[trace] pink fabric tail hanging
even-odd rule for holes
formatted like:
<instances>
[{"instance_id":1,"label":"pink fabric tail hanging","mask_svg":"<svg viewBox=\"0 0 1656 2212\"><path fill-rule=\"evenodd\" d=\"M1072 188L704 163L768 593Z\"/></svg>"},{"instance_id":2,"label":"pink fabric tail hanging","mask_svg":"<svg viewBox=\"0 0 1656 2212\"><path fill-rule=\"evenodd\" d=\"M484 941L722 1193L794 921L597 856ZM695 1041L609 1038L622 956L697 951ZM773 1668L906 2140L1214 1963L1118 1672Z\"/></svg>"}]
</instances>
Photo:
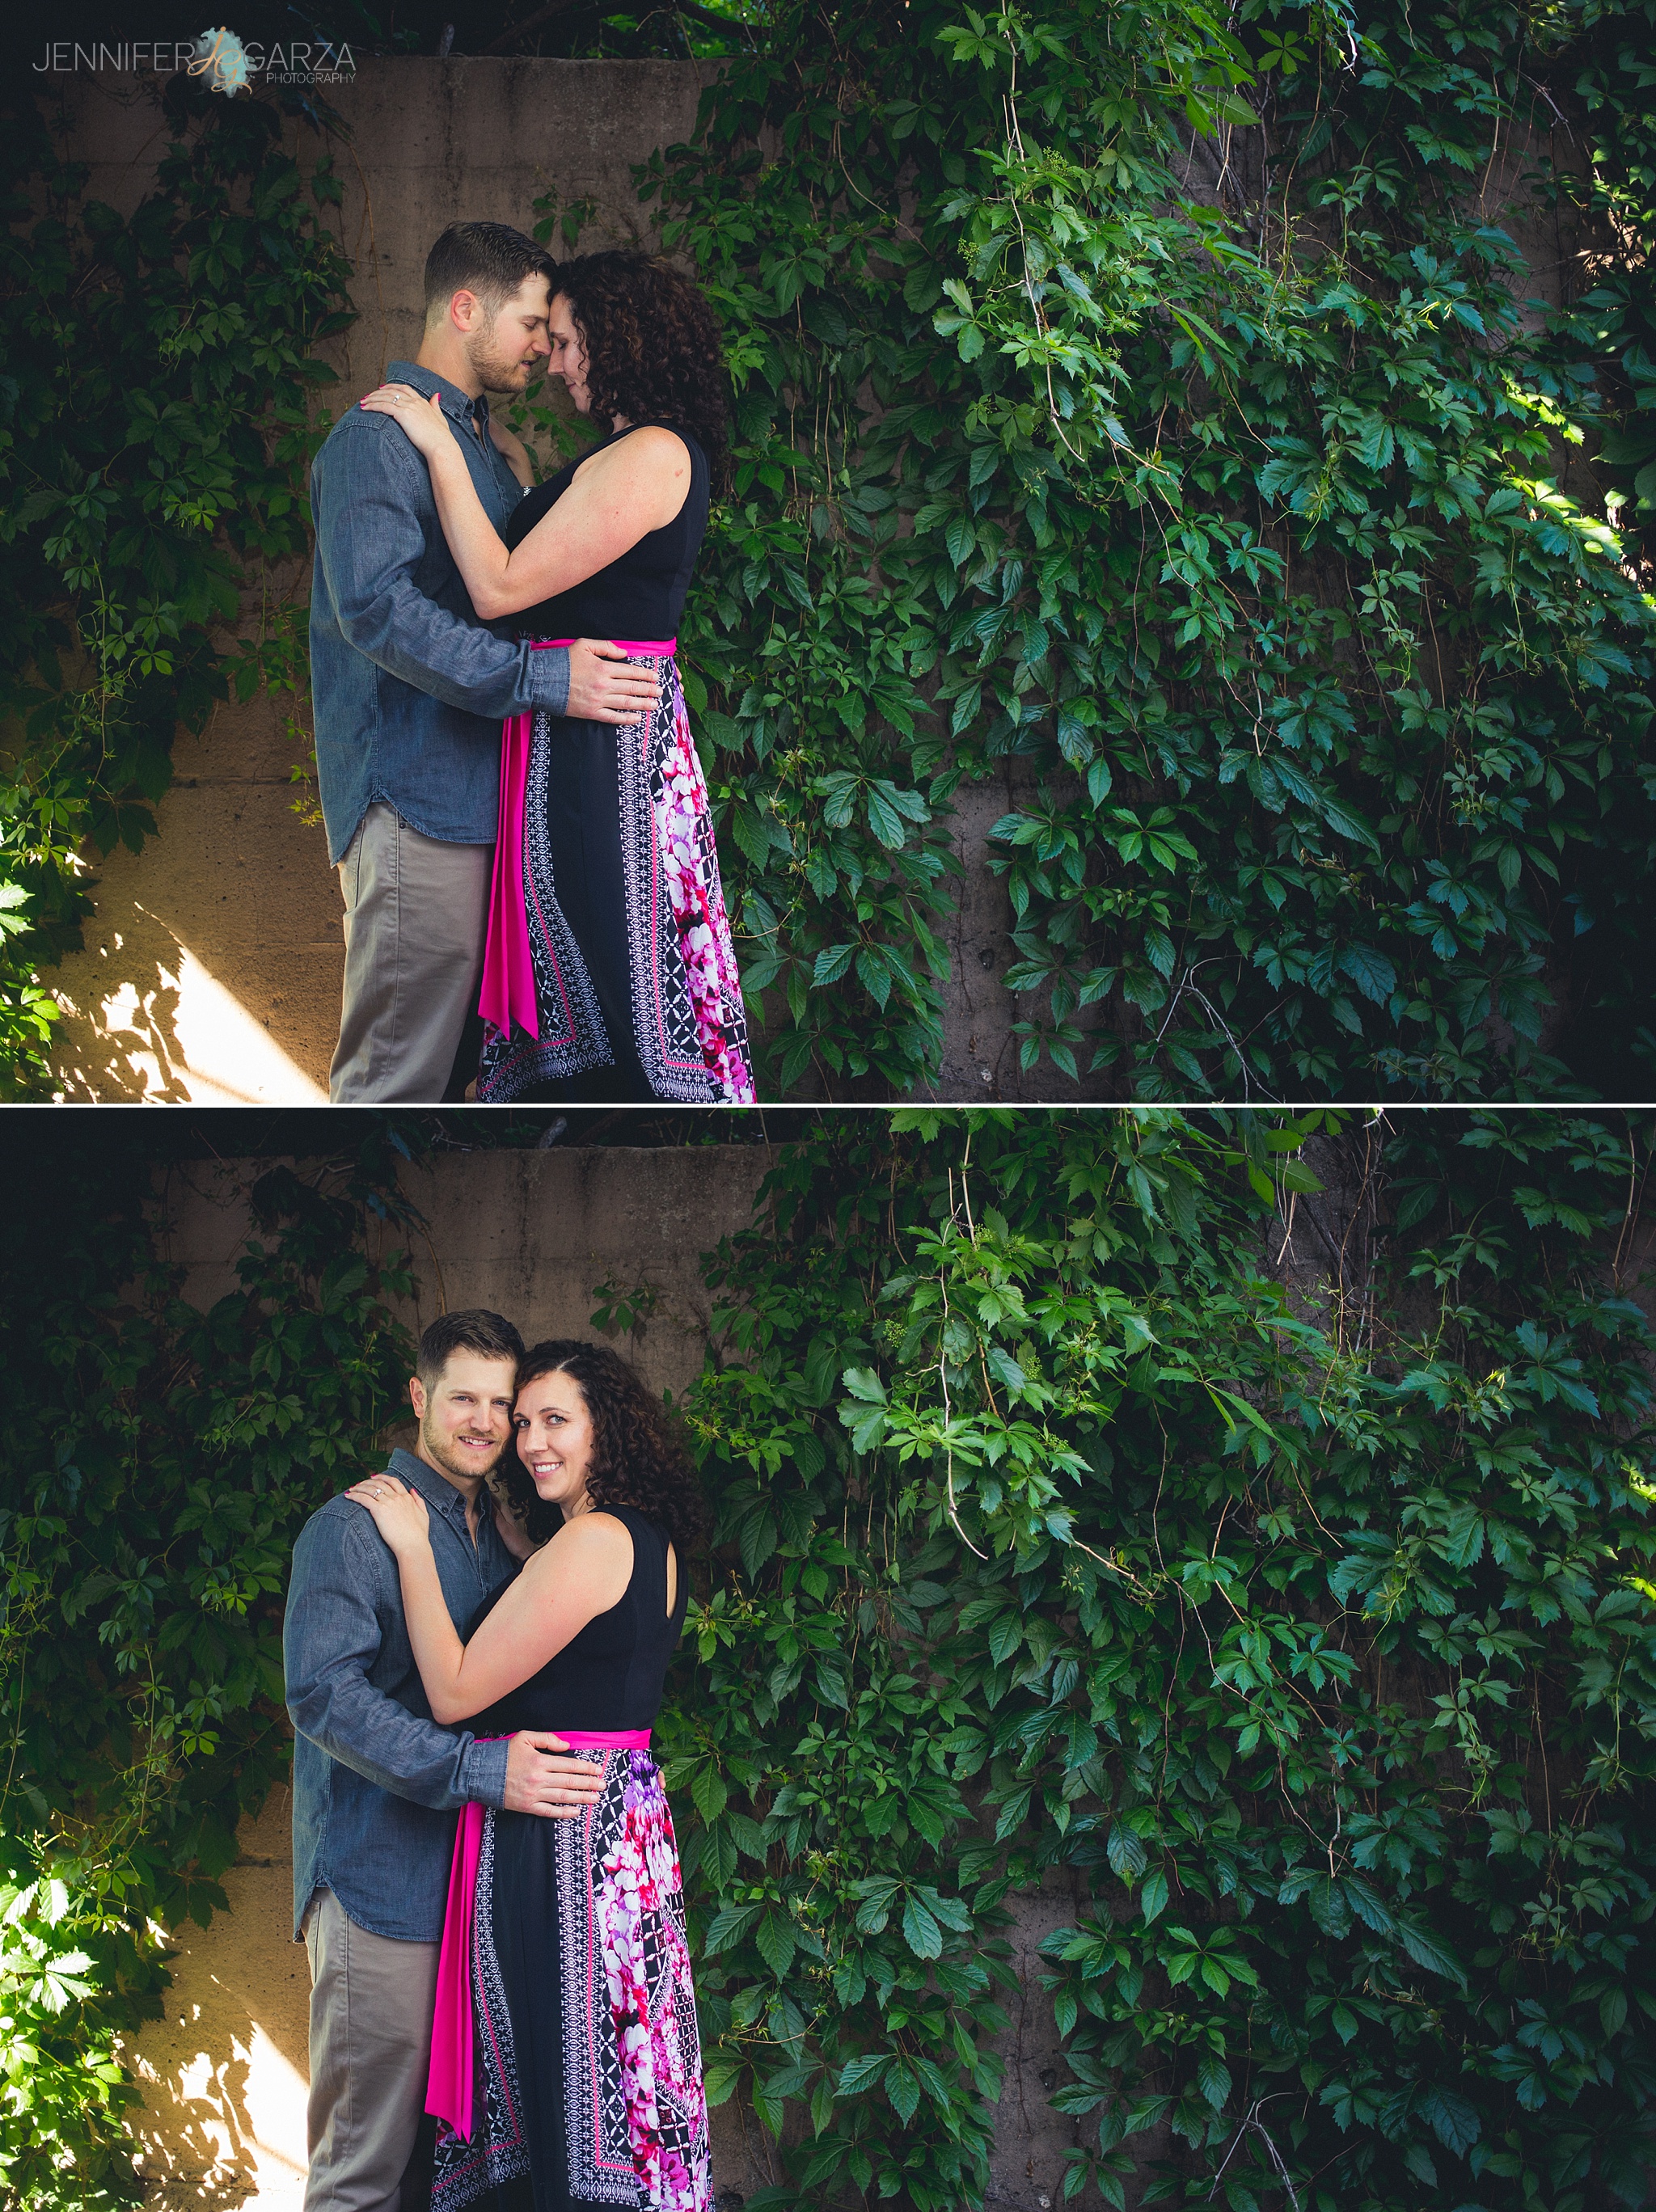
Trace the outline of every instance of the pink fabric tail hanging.
<instances>
[{"instance_id":1,"label":"pink fabric tail hanging","mask_svg":"<svg viewBox=\"0 0 1656 2212\"><path fill-rule=\"evenodd\" d=\"M507 717L503 725L499 799L499 817L489 902L486 942L478 1012L483 1019L510 1036L515 1025L539 1042L539 1020L524 893L522 850L525 806L533 721L531 713ZM622 652L634 657L671 658L676 652L676 639L664 641L612 641ZM538 641L533 650L572 646L574 640Z\"/></svg>"},{"instance_id":2,"label":"pink fabric tail hanging","mask_svg":"<svg viewBox=\"0 0 1656 2212\"><path fill-rule=\"evenodd\" d=\"M446 2122L464 2141L472 2141L475 2069L471 1971L475 1892L483 1834L484 1807L473 1801L463 1808L457 1831L439 1955L430 2060L425 2110ZM648 1750L652 1734L648 1729L606 1732L556 1731L570 1749Z\"/></svg>"}]
</instances>

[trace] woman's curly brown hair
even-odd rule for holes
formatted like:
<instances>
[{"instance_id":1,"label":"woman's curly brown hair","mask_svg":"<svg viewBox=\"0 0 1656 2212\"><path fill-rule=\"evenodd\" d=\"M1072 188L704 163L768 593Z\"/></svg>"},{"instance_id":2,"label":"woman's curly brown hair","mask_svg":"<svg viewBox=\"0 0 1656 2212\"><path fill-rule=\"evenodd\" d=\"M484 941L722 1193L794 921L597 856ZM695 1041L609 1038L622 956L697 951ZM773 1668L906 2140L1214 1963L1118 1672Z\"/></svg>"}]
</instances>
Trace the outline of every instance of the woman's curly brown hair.
<instances>
[{"instance_id":1,"label":"woman's curly brown hair","mask_svg":"<svg viewBox=\"0 0 1656 2212\"><path fill-rule=\"evenodd\" d=\"M618 1504L631 1507L664 1528L684 1561L702 1542L704 1517L697 1477L661 1401L651 1395L633 1367L609 1347L587 1340L557 1340L539 1342L527 1352L518 1368L515 1392L545 1374L568 1373L580 1389L593 1425L594 1447L586 1487L595 1508ZM499 1480L511 1510L536 1545L547 1541L563 1524L560 1509L541 1500L514 1446L500 1462Z\"/></svg>"},{"instance_id":2,"label":"woman's curly brown hair","mask_svg":"<svg viewBox=\"0 0 1656 2212\"><path fill-rule=\"evenodd\" d=\"M594 415L609 420L622 415L632 422L659 422L691 432L706 453L714 495L725 490L728 477L727 433L728 409L720 327L712 306L700 289L664 258L630 251L612 250L582 255L550 268L552 297L565 297L586 349L588 386Z\"/></svg>"}]
</instances>

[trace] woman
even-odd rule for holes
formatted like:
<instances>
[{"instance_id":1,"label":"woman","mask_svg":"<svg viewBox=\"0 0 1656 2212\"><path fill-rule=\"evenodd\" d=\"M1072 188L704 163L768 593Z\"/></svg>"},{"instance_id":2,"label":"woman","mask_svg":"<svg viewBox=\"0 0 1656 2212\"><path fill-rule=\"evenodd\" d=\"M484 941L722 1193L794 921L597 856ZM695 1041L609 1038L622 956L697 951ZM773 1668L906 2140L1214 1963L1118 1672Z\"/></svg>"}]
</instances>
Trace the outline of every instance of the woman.
<instances>
[{"instance_id":1,"label":"woman","mask_svg":"<svg viewBox=\"0 0 1656 2212\"><path fill-rule=\"evenodd\" d=\"M594 1809L568 1821L468 1807L459 1833L440 1963L428 2110L440 2115L432 2212L452 2212L490 2199L496 2212L552 2212L596 2205L705 2212L711 2203L706 2114L678 1855L660 1773L647 1749L668 1661L685 1616L683 1557L700 1536L700 1508L691 1469L635 1371L606 1346L551 1340L526 1354L515 1401L516 1454L502 1465L509 1501L535 1550L461 1643L448 1617L432 1557L424 1501L392 1476L377 1474L347 1493L368 1510L398 1560L409 1635L435 1718L471 1722L479 1737L537 1727L553 1730L602 1765L606 1784Z\"/></svg>"},{"instance_id":2,"label":"woman","mask_svg":"<svg viewBox=\"0 0 1656 2212\"><path fill-rule=\"evenodd\" d=\"M481 619L515 617L520 633L546 645L583 635L612 638L659 670L657 705L636 726L623 729L539 714L508 720L502 757L500 825L480 1010L487 1032L476 1091L479 1100L752 1102L754 1095L740 987L724 904L705 785L689 729L675 659L676 635L714 489L724 481L726 407L717 322L703 293L663 258L609 251L551 269L550 374L562 378L577 411L609 425L606 437L521 501L502 539L485 514L442 410L403 384L381 386L360 404L393 416L428 460L443 531Z\"/></svg>"}]
</instances>

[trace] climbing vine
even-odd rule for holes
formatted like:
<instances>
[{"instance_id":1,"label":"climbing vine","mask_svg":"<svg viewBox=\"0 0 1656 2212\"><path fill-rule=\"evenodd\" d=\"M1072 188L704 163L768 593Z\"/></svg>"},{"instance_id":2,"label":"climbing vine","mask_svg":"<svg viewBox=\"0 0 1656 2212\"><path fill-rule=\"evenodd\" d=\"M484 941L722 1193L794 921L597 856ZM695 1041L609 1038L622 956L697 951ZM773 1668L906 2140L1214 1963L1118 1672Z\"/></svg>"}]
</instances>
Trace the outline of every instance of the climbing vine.
<instances>
[{"instance_id":1,"label":"climbing vine","mask_svg":"<svg viewBox=\"0 0 1656 2212\"><path fill-rule=\"evenodd\" d=\"M892 2203L940 2212L982 2203L1002 2086L1008 2001L1047 2007L1067 2064L1051 2098L1075 2138L1044 2184L1086 2206L1227 2203L1237 2212L1581 2212L1642 2201L1653 2134L1648 1946L1656 1656L1647 1323L1649 1118L1479 1112L1328 1121L1141 1109L1130 1114L909 1113L815 1122L778 1146L753 1227L703 1260L716 1303L708 1366L681 1403L717 1518L659 1733L684 1843L712 2098L739 2100L773 2166L749 2212ZM367 1460L399 1404L411 1349L388 1310L422 1243L396 1180L411 1132L366 1116L351 1153L259 1176L237 1290L202 1311L158 1256L156 1188L138 1138L123 1138L69 1182L43 1158L5 1218L4 1742L0 1747L0 2199L20 2207L97 2206L134 2194L118 2038L159 2007L166 1925L219 1909L237 1822L284 1769L278 1622L288 1550L303 1516ZM1035 1961L1014 1954L1006 1906L1059 1869L1080 1905ZM624 1330L652 1294L607 1284L594 1325Z\"/></svg>"},{"instance_id":2,"label":"climbing vine","mask_svg":"<svg viewBox=\"0 0 1656 2212\"><path fill-rule=\"evenodd\" d=\"M742 882L750 987L768 994L775 1084L915 1085L938 1060L953 872L989 859L1012 904L1001 978L1018 999L1020 1061L1109 1096L1634 1095L1649 1036L1641 975L1652 828L1649 405L1650 7L1340 7L1249 0L1229 19L1160 1L1129 7L785 9L764 52L727 66L695 143L655 159L642 185L724 307L745 442L687 632ZM1562 268L1555 309L1519 246L1549 204L1582 210L1597 260ZM1014 803L965 811L991 778Z\"/></svg>"},{"instance_id":3,"label":"climbing vine","mask_svg":"<svg viewBox=\"0 0 1656 2212\"><path fill-rule=\"evenodd\" d=\"M749 2209L899 2202L933 2212L981 2203L1002 2091L1013 1968L1004 1900L1062 1868L1085 1901L1045 1945L1047 1991L1070 2075L1052 2100L1078 2124L1061 2194L1088 2203L1397 2212L1567 2212L1644 2199L1652 2144L1649 1803L1656 1662L1647 1321L1629 1292L1642 1278L1652 1129L1556 1117L1414 1116L1306 1143L1306 1129L1191 1116L907 1115L790 1146L774 1178L776 1219L724 1249L714 1269L730 1348L689 1401L728 1546L670 1720L671 1781L701 1815L689 1852L705 1904L701 1952L715 2096L740 2088L782 2143L783 2179ZM1312 1158L1342 1194L1318 1199Z\"/></svg>"},{"instance_id":4,"label":"climbing vine","mask_svg":"<svg viewBox=\"0 0 1656 2212\"><path fill-rule=\"evenodd\" d=\"M130 219L88 195L88 168L64 159L32 98L9 104L3 151L9 228L0 254L0 1097L50 1088L51 968L80 941L93 856L143 845L170 778L176 728L200 729L219 700L308 693L302 610L292 605L291 566L309 551L306 465L325 428L316 402L332 374L313 349L350 321L347 261L320 217L340 191L326 157L305 178L282 142L282 108L263 99L227 100L185 74L168 79L158 121L168 141L149 195Z\"/></svg>"}]
</instances>

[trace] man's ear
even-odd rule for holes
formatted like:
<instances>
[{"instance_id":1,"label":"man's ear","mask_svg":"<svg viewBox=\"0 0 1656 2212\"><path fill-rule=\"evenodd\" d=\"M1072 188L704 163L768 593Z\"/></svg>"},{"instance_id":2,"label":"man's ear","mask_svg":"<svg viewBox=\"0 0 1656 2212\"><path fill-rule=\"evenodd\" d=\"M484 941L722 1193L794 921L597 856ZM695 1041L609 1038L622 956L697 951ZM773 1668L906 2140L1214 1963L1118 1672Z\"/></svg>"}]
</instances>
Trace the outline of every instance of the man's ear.
<instances>
[{"instance_id":1,"label":"man's ear","mask_svg":"<svg viewBox=\"0 0 1656 2212\"><path fill-rule=\"evenodd\" d=\"M469 289L462 289L455 292L450 298L447 319L458 330L469 335L484 318L483 304L475 293Z\"/></svg>"},{"instance_id":2,"label":"man's ear","mask_svg":"<svg viewBox=\"0 0 1656 2212\"><path fill-rule=\"evenodd\" d=\"M409 1378L408 1389L410 1402L417 1420L423 1420L427 1407L427 1395L424 1385L418 1376Z\"/></svg>"}]
</instances>

